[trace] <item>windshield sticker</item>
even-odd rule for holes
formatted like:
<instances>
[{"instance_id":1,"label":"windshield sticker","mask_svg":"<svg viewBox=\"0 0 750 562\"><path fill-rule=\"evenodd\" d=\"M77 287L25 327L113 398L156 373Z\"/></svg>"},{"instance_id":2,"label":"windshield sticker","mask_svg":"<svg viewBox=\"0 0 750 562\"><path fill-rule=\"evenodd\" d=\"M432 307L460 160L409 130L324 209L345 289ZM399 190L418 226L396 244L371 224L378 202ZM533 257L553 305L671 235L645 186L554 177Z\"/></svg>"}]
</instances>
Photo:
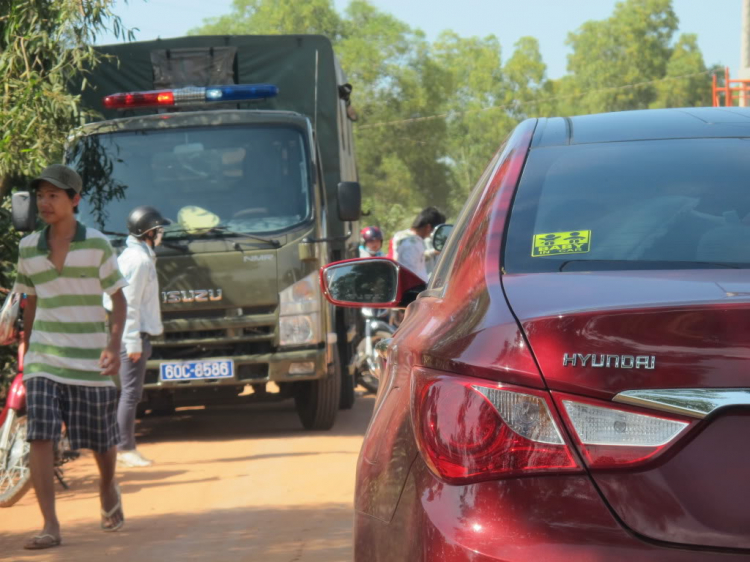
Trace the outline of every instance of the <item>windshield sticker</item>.
<instances>
[{"instance_id":1,"label":"windshield sticker","mask_svg":"<svg viewBox=\"0 0 750 562\"><path fill-rule=\"evenodd\" d=\"M574 231L536 234L533 238L532 257L540 257L558 255L587 253L590 251L591 231L587 230Z\"/></svg>"}]
</instances>

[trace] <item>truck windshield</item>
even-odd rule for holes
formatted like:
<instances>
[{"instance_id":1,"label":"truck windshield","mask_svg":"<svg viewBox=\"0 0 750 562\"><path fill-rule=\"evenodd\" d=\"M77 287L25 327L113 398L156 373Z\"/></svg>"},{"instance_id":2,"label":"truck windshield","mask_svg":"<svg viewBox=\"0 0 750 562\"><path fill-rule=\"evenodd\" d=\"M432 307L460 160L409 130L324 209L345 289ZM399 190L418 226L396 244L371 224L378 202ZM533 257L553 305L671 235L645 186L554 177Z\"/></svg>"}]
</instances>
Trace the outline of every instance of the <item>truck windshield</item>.
<instances>
[{"instance_id":1,"label":"truck windshield","mask_svg":"<svg viewBox=\"0 0 750 562\"><path fill-rule=\"evenodd\" d=\"M155 207L174 224L166 229L165 238L183 236L187 233L206 232L217 226L239 233L280 232L311 218L312 204L308 159L303 134L296 129L279 127L233 127L224 127L147 130L88 135L77 140L68 154L68 162L80 172L84 182L84 191L80 209L82 222L103 231L124 232L128 214L135 206L148 205Z\"/></svg>"}]
</instances>

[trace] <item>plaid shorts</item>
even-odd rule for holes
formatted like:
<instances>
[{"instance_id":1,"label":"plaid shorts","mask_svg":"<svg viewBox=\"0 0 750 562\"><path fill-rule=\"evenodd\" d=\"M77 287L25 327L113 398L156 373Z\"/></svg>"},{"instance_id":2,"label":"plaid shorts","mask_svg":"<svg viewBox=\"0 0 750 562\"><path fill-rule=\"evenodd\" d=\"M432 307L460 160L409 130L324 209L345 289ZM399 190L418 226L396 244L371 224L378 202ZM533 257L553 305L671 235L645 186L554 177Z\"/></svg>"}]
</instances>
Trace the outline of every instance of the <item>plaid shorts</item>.
<instances>
[{"instance_id":1,"label":"plaid shorts","mask_svg":"<svg viewBox=\"0 0 750 562\"><path fill-rule=\"evenodd\" d=\"M87 448L99 453L104 453L119 442L119 435L116 417L118 401L116 386L86 386L62 383L43 377L35 377L25 381L27 395L28 441L58 439L64 421L71 449Z\"/></svg>"}]
</instances>

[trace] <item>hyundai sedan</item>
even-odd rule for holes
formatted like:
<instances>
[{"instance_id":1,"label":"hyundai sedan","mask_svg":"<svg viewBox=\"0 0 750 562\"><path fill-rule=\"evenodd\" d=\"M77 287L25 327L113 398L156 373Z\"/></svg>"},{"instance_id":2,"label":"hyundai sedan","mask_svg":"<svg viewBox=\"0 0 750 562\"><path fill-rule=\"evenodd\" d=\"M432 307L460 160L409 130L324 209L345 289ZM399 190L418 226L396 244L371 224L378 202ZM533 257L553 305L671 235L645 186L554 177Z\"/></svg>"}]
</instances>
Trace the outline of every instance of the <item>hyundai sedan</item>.
<instances>
[{"instance_id":1,"label":"hyundai sedan","mask_svg":"<svg viewBox=\"0 0 750 562\"><path fill-rule=\"evenodd\" d=\"M340 306L407 307L405 319L389 345L374 413L360 453L356 484L355 555L356 562L726 561L750 560L750 162L750 109L705 108L643 111L523 121L499 149L470 196L451 233L428 285L386 258L333 263L320 273L327 299Z\"/></svg>"}]
</instances>

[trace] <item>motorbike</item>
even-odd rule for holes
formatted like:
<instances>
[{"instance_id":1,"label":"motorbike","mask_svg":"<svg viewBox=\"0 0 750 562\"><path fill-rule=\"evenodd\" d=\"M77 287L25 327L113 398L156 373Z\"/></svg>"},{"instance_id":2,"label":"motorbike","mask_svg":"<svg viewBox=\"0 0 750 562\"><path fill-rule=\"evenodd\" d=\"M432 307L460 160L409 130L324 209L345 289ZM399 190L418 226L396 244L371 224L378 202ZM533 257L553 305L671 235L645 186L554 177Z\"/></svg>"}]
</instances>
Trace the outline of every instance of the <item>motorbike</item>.
<instances>
[{"instance_id":1,"label":"motorbike","mask_svg":"<svg viewBox=\"0 0 750 562\"><path fill-rule=\"evenodd\" d=\"M379 386L379 368L376 345L381 341L390 339L395 331L395 327L388 321L390 311L385 309L362 308L361 312L364 320L364 336L358 344L357 351L352 361L355 373L355 380L371 393L376 394Z\"/></svg>"},{"instance_id":2,"label":"motorbike","mask_svg":"<svg viewBox=\"0 0 750 562\"><path fill-rule=\"evenodd\" d=\"M5 345L18 342L17 368L8 392L5 404L0 415L0 507L10 507L19 501L32 486L29 463L30 445L27 439L26 392L23 380L23 364L25 352L25 344L23 335L22 314L24 303L23 295L9 293L0 315L0 344ZM79 453L70 449L64 427L55 445L54 473L64 490L69 488L63 477L62 465L77 458Z\"/></svg>"}]
</instances>

